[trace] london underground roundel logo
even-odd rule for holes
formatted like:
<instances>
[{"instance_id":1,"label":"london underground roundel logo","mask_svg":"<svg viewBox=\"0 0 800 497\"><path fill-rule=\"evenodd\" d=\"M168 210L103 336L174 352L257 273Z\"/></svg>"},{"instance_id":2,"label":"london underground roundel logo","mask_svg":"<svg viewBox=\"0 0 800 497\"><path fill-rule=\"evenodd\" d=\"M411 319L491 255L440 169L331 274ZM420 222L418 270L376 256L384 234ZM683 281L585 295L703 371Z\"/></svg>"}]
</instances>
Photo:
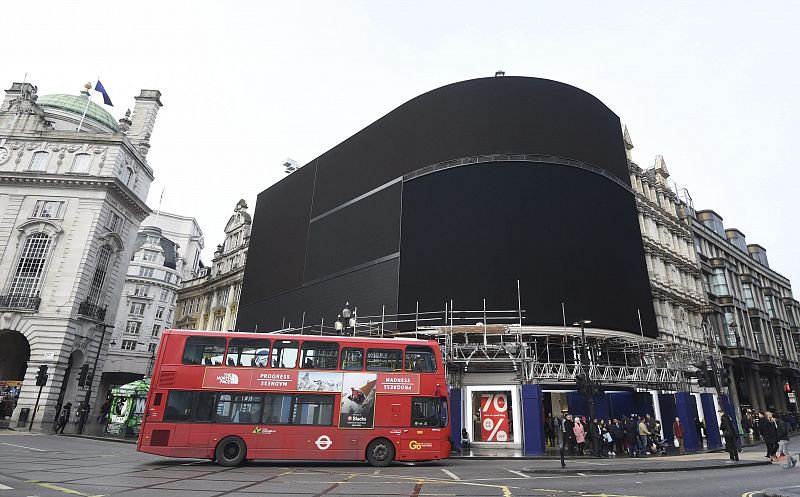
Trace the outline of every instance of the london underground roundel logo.
<instances>
[{"instance_id":1,"label":"london underground roundel logo","mask_svg":"<svg viewBox=\"0 0 800 497\"><path fill-rule=\"evenodd\" d=\"M332 445L332 441L329 436L325 435L321 435L315 442L316 447L321 450L325 450L327 449Z\"/></svg>"}]
</instances>

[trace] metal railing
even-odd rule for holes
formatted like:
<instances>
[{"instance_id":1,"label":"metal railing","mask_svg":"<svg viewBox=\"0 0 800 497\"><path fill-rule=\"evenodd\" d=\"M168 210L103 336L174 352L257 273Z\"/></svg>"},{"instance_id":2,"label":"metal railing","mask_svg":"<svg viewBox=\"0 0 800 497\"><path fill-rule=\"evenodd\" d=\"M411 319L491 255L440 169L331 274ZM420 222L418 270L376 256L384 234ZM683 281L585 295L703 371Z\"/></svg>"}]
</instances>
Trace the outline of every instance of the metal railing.
<instances>
[{"instance_id":1,"label":"metal railing","mask_svg":"<svg viewBox=\"0 0 800 497\"><path fill-rule=\"evenodd\" d=\"M95 320L103 322L105 319L107 309L105 307L101 307L88 301L84 301L79 305L78 312L79 315Z\"/></svg>"},{"instance_id":2,"label":"metal railing","mask_svg":"<svg viewBox=\"0 0 800 497\"><path fill-rule=\"evenodd\" d=\"M26 310L31 311L38 311L41 302L41 298L37 296L31 296L15 295L4 295L0 296L0 309Z\"/></svg>"}]
</instances>

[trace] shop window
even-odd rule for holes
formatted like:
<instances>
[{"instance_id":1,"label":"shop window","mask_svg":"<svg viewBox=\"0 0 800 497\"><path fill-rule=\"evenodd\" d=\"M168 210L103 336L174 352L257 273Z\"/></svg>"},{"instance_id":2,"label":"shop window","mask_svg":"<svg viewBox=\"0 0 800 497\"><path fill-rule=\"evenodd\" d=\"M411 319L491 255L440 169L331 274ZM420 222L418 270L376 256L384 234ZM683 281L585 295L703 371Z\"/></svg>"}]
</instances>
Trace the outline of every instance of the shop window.
<instances>
[{"instance_id":1,"label":"shop window","mask_svg":"<svg viewBox=\"0 0 800 497\"><path fill-rule=\"evenodd\" d=\"M364 351L360 348L345 348L342 350L341 363L341 369L344 370L358 371L363 369L364 361Z\"/></svg>"},{"instance_id":2,"label":"shop window","mask_svg":"<svg viewBox=\"0 0 800 497\"><path fill-rule=\"evenodd\" d=\"M405 363L405 370L411 372L418 372L423 373L436 372L437 369L434 351L430 347L422 346L409 346L406 348Z\"/></svg>"},{"instance_id":3,"label":"shop window","mask_svg":"<svg viewBox=\"0 0 800 497\"><path fill-rule=\"evenodd\" d=\"M368 349L367 354L367 358L366 369L369 371L402 371L402 351L398 349Z\"/></svg>"},{"instance_id":4,"label":"shop window","mask_svg":"<svg viewBox=\"0 0 800 497\"><path fill-rule=\"evenodd\" d=\"M265 339L237 339L235 338L230 340L227 356L227 366L256 367L267 367L270 345L270 341Z\"/></svg>"},{"instance_id":5,"label":"shop window","mask_svg":"<svg viewBox=\"0 0 800 497\"><path fill-rule=\"evenodd\" d=\"M509 391L478 391L472 393L472 404L473 440L477 442L514 442L514 436L511 413L513 408Z\"/></svg>"}]
</instances>

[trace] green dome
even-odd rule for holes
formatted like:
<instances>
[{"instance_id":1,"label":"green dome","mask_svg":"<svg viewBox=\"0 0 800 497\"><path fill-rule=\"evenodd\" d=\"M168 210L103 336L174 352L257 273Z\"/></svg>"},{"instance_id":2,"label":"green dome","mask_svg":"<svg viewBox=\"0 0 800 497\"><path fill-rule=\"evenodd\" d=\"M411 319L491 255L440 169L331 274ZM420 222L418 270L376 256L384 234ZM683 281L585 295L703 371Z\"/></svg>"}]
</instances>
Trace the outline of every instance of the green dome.
<instances>
[{"instance_id":1,"label":"green dome","mask_svg":"<svg viewBox=\"0 0 800 497\"><path fill-rule=\"evenodd\" d=\"M74 113L80 118L86 108L86 95L80 95L54 94L40 96L36 102L40 107L58 109ZM99 105L91 101L86 112L86 117L115 131L119 130L118 124L113 116Z\"/></svg>"}]
</instances>

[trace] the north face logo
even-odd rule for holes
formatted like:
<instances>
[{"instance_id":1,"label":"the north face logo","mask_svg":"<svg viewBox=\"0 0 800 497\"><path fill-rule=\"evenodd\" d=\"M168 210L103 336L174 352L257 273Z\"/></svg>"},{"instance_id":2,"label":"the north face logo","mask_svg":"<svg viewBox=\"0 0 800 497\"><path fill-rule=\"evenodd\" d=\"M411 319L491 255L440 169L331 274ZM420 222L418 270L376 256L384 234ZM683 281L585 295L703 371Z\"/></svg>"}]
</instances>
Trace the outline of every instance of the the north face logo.
<instances>
[{"instance_id":1,"label":"the north face logo","mask_svg":"<svg viewBox=\"0 0 800 497\"><path fill-rule=\"evenodd\" d=\"M239 378L237 374L228 372L216 377L220 384L237 385L239 382Z\"/></svg>"}]
</instances>

